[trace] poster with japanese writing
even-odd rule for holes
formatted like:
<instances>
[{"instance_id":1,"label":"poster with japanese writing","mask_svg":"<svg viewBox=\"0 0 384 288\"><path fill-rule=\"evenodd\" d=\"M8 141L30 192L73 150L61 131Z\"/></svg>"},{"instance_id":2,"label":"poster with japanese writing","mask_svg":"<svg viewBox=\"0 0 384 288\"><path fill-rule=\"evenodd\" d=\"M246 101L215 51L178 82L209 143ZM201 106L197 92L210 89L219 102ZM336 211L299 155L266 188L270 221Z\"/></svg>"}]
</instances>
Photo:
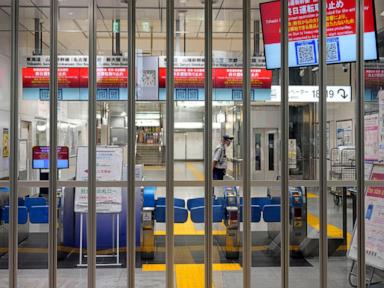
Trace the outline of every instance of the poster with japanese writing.
<instances>
[{"instance_id":1,"label":"poster with japanese writing","mask_svg":"<svg viewBox=\"0 0 384 288\"><path fill-rule=\"evenodd\" d=\"M379 120L379 125L378 130L379 128L378 135L378 148L379 160L384 160L384 90L383 92L382 90L378 92L379 112L379 117L378 122Z\"/></svg>"},{"instance_id":2,"label":"poster with japanese writing","mask_svg":"<svg viewBox=\"0 0 384 288\"><path fill-rule=\"evenodd\" d=\"M336 145L337 147L344 146L349 146L353 145L353 126L352 119L348 120L346 120L336 121Z\"/></svg>"},{"instance_id":3,"label":"poster with japanese writing","mask_svg":"<svg viewBox=\"0 0 384 288\"><path fill-rule=\"evenodd\" d=\"M318 29L319 9L320 0L288 0L288 35L289 41L288 45L289 61L289 67L298 67L314 65L318 65L319 57ZM356 1L352 0L326 0L327 6L327 37L326 41L327 51L327 63L339 63L356 61ZM260 9L267 68L272 69L280 68L280 57L275 57L281 53L280 36L280 1L275 1L260 4ZM364 35L364 43L371 49L365 49L364 54L365 60L377 60L376 36L374 19L375 19L373 0L365 0Z\"/></svg>"},{"instance_id":4,"label":"poster with japanese writing","mask_svg":"<svg viewBox=\"0 0 384 288\"><path fill-rule=\"evenodd\" d=\"M119 147L97 147L96 156L96 177L98 181L122 181L123 152L123 149ZM100 187L96 189L96 213L120 213L122 209L122 189L114 187ZM76 180L81 181L88 181L88 147L79 147L77 155ZM88 213L88 187L77 187L75 193L75 212L80 213Z\"/></svg>"},{"instance_id":5,"label":"poster with japanese writing","mask_svg":"<svg viewBox=\"0 0 384 288\"><path fill-rule=\"evenodd\" d=\"M288 165L289 169L296 169L297 167L297 151L296 139L289 139L288 146Z\"/></svg>"},{"instance_id":6,"label":"poster with japanese writing","mask_svg":"<svg viewBox=\"0 0 384 288\"><path fill-rule=\"evenodd\" d=\"M5 158L9 157L9 133L8 128L3 128L2 143L2 157Z\"/></svg>"},{"instance_id":7,"label":"poster with japanese writing","mask_svg":"<svg viewBox=\"0 0 384 288\"><path fill-rule=\"evenodd\" d=\"M364 120L364 130L365 152L365 161L377 161L378 159L378 141L379 121L379 117L377 113L369 115L365 115Z\"/></svg>"},{"instance_id":8,"label":"poster with japanese writing","mask_svg":"<svg viewBox=\"0 0 384 288\"><path fill-rule=\"evenodd\" d=\"M365 244L366 248L365 255L367 265L383 270L384 268L384 187L367 187L365 195ZM372 168L370 180L384 181L384 165L375 164ZM357 244L356 225L355 227L348 256L357 261Z\"/></svg>"}]
</instances>

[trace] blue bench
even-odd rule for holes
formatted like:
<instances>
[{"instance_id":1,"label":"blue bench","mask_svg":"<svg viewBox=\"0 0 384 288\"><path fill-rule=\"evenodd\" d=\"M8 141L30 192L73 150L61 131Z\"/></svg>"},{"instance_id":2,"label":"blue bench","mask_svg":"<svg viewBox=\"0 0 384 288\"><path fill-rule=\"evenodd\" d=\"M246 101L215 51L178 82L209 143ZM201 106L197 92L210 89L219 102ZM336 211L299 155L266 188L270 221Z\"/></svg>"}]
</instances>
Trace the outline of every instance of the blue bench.
<instances>
[{"instance_id":1,"label":"blue bench","mask_svg":"<svg viewBox=\"0 0 384 288\"><path fill-rule=\"evenodd\" d=\"M28 210L30 210L32 206L43 206L47 205L47 200L45 198L41 197L25 197L25 206L26 206Z\"/></svg>"},{"instance_id":2,"label":"blue bench","mask_svg":"<svg viewBox=\"0 0 384 288\"><path fill-rule=\"evenodd\" d=\"M280 222L280 205L272 204L274 205L265 205L263 209L263 218L265 222L269 223L276 222Z\"/></svg>"},{"instance_id":3,"label":"blue bench","mask_svg":"<svg viewBox=\"0 0 384 288\"><path fill-rule=\"evenodd\" d=\"M43 206L32 206L29 210L29 215L30 223L37 224L48 223L49 219L49 206L45 205Z\"/></svg>"},{"instance_id":4,"label":"blue bench","mask_svg":"<svg viewBox=\"0 0 384 288\"><path fill-rule=\"evenodd\" d=\"M28 211L26 207L24 206L19 206L18 209L18 224L26 224L28 220ZM1 219L4 223L9 223L9 206L6 206L2 208Z\"/></svg>"},{"instance_id":5,"label":"blue bench","mask_svg":"<svg viewBox=\"0 0 384 288\"><path fill-rule=\"evenodd\" d=\"M174 223L184 223L187 221L188 217L188 210L184 208L178 207L174 207ZM156 222L163 223L167 222L166 221L166 206L158 205L160 206L156 206L156 207L154 215Z\"/></svg>"},{"instance_id":6,"label":"blue bench","mask_svg":"<svg viewBox=\"0 0 384 288\"><path fill-rule=\"evenodd\" d=\"M199 206L201 207L195 207L191 209L190 208L191 218L192 222L197 223L204 223L205 207L203 206ZM217 223L222 222L224 213L224 209L222 205L215 205L212 207L213 215L213 223Z\"/></svg>"},{"instance_id":7,"label":"blue bench","mask_svg":"<svg viewBox=\"0 0 384 288\"><path fill-rule=\"evenodd\" d=\"M183 199L178 198L174 198L174 206L176 207L185 208L185 200ZM155 205L158 206L166 206L166 198L164 197L160 197L155 200Z\"/></svg>"},{"instance_id":8,"label":"blue bench","mask_svg":"<svg viewBox=\"0 0 384 288\"><path fill-rule=\"evenodd\" d=\"M199 207L205 206L205 198L203 197L199 197L201 198L196 198L188 199L187 202L187 206L188 210L190 210L194 208ZM212 203L214 206L219 205L224 205L224 198L222 197L217 197L212 200Z\"/></svg>"}]
</instances>

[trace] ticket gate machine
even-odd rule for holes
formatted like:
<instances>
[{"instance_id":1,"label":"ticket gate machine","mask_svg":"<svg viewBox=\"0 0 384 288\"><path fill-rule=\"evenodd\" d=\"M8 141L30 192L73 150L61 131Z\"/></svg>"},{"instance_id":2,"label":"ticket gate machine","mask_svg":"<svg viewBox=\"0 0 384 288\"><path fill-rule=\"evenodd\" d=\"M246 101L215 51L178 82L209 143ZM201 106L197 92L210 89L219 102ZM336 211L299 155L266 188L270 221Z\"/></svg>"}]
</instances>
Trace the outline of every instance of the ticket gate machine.
<instances>
[{"instance_id":1,"label":"ticket gate machine","mask_svg":"<svg viewBox=\"0 0 384 288\"><path fill-rule=\"evenodd\" d=\"M142 231L141 232L141 258L144 259L153 259L154 257L155 246L154 229L154 212L155 208L153 207L143 207L142 211L141 226Z\"/></svg>"},{"instance_id":2,"label":"ticket gate machine","mask_svg":"<svg viewBox=\"0 0 384 288\"><path fill-rule=\"evenodd\" d=\"M306 211L306 192L305 187L289 187L289 203L290 211L289 209L290 237L290 245L299 245L306 239L307 235L307 227L306 220L307 222ZM274 194L275 197L271 197L273 206L276 206L276 209L279 215L275 221L264 221L267 222L268 236L273 239L269 246L269 249L276 252L278 255L280 252L281 236L280 197L276 197ZM269 211L270 207L264 207L263 212L263 218L266 219L266 215Z\"/></svg>"},{"instance_id":3,"label":"ticket gate machine","mask_svg":"<svg viewBox=\"0 0 384 288\"><path fill-rule=\"evenodd\" d=\"M143 205L141 211L141 258L146 260L154 258L155 254L155 236L154 238L155 223L166 223L166 197L160 197L155 200L155 187L145 187L143 194ZM174 198L174 223L185 223L188 218L188 211L185 207L185 199Z\"/></svg>"},{"instance_id":4,"label":"ticket gate machine","mask_svg":"<svg viewBox=\"0 0 384 288\"><path fill-rule=\"evenodd\" d=\"M291 232L290 230L291 236L291 243L294 245L298 245L303 241L306 236L306 232L307 227L306 222L307 216L306 218L305 191L305 187L289 187L290 205L290 216Z\"/></svg>"},{"instance_id":5,"label":"ticket gate machine","mask_svg":"<svg viewBox=\"0 0 384 288\"><path fill-rule=\"evenodd\" d=\"M238 259L240 250L240 198L236 187L225 187L224 192L224 223L226 227L225 246L225 254L227 259Z\"/></svg>"},{"instance_id":6,"label":"ticket gate machine","mask_svg":"<svg viewBox=\"0 0 384 288\"><path fill-rule=\"evenodd\" d=\"M141 213L141 259L153 259L155 250L155 240L154 236L155 218L154 211L155 213L155 187L145 187L143 193L143 205Z\"/></svg>"}]
</instances>

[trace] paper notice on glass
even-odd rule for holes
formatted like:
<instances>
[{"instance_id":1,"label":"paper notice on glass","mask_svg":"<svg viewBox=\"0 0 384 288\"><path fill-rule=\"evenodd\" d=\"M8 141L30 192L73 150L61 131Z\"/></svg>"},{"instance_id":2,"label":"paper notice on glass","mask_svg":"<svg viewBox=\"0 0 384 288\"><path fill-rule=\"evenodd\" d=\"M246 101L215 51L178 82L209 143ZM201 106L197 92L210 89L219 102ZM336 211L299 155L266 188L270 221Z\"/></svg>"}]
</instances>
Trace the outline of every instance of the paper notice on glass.
<instances>
[{"instance_id":1,"label":"paper notice on glass","mask_svg":"<svg viewBox=\"0 0 384 288\"><path fill-rule=\"evenodd\" d=\"M379 160L384 160L384 92L383 90L378 92L379 112L379 124L378 143Z\"/></svg>"},{"instance_id":2,"label":"paper notice on glass","mask_svg":"<svg viewBox=\"0 0 384 288\"><path fill-rule=\"evenodd\" d=\"M96 177L98 181L122 181L123 152L123 149L119 147L97 147L96 156ZM96 189L96 213L119 213L122 209L122 189L113 187L101 187ZM77 155L76 180L80 181L88 181L88 147L79 147ZM75 194L75 212L80 213L88 213L88 187L77 187Z\"/></svg>"},{"instance_id":3,"label":"paper notice on glass","mask_svg":"<svg viewBox=\"0 0 384 288\"><path fill-rule=\"evenodd\" d=\"M379 118L378 114L373 114L369 115L364 116L364 130L365 152L365 161L377 161L378 159L378 148L379 122Z\"/></svg>"},{"instance_id":4,"label":"paper notice on glass","mask_svg":"<svg viewBox=\"0 0 384 288\"><path fill-rule=\"evenodd\" d=\"M366 247L365 256L367 265L383 270L384 268L384 187L374 187L370 186L366 191L365 202L365 243ZM375 164L372 168L370 180L384 181L384 165ZM353 235L350 249L348 255L351 259L357 260L357 241L356 224Z\"/></svg>"}]
</instances>

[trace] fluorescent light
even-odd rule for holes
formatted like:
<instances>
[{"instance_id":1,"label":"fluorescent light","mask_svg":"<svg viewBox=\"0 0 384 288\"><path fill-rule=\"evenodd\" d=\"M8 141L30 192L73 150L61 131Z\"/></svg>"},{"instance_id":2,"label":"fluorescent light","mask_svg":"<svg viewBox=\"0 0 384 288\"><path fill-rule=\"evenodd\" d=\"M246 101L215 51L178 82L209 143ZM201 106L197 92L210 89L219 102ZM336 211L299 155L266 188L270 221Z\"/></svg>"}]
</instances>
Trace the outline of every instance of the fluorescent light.
<instances>
[{"instance_id":1,"label":"fluorescent light","mask_svg":"<svg viewBox=\"0 0 384 288\"><path fill-rule=\"evenodd\" d=\"M156 120L160 119L160 114L158 113L137 113L136 115L136 119L138 120L142 120L149 119Z\"/></svg>"},{"instance_id":2,"label":"fluorescent light","mask_svg":"<svg viewBox=\"0 0 384 288\"><path fill-rule=\"evenodd\" d=\"M203 123L201 122L175 122L174 124L174 128L177 129L202 129L203 127Z\"/></svg>"}]
</instances>

